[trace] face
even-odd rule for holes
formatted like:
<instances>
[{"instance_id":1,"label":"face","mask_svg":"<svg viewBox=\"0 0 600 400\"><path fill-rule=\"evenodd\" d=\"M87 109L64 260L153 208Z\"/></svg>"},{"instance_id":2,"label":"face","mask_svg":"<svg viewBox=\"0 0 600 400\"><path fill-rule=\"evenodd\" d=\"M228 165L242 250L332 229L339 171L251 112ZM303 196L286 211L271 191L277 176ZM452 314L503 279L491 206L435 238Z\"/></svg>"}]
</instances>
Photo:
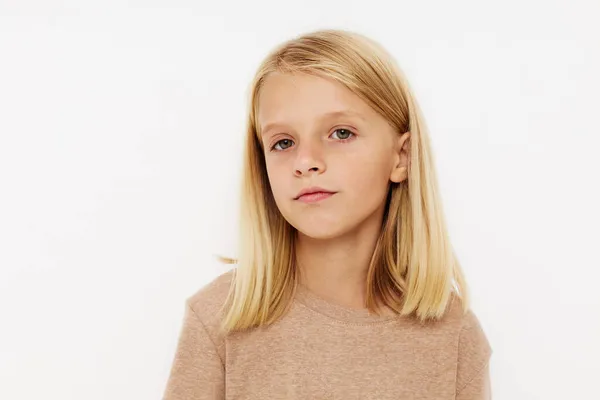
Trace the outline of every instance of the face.
<instances>
[{"instance_id":1,"label":"face","mask_svg":"<svg viewBox=\"0 0 600 400\"><path fill-rule=\"evenodd\" d=\"M360 98L335 80L306 74L291 74L272 73L266 79L259 95L257 122L264 149L268 177L276 203L284 218L302 234L317 239L327 239L342 235L357 228L371 218L382 217L390 181L399 182L407 178L407 166L408 132L403 135L395 131L385 118L372 109ZM297 197L302 189L317 187L334 194Z\"/></svg>"}]
</instances>

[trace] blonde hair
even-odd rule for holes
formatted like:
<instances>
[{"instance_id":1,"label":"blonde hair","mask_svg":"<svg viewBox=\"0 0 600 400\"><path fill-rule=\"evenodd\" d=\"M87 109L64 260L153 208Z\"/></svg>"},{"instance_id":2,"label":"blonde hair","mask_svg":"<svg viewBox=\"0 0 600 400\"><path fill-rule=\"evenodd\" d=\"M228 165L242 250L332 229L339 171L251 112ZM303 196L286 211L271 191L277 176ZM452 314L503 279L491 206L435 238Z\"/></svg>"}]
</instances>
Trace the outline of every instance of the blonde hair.
<instances>
[{"instance_id":1,"label":"blonde hair","mask_svg":"<svg viewBox=\"0 0 600 400\"><path fill-rule=\"evenodd\" d=\"M223 316L221 328L226 332L238 331L273 323L287 312L295 293L298 275L295 257L295 230L279 212L270 188L257 118L257 106L262 84L270 72L315 74L341 83L387 119L399 134L410 131L408 179L399 183L391 182L381 231L368 269L366 307L374 313L377 305L384 304L403 316L414 315L422 322L443 317L454 292L461 298L464 313L470 308L465 278L449 240L438 187L430 141L422 114L403 73L389 54L381 45L359 33L336 29L323 29L304 34L280 44L270 52L260 65L250 87L249 113L244 154L240 209L239 253L237 259L219 257L224 263L236 263L228 296L222 310Z\"/></svg>"}]
</instances>

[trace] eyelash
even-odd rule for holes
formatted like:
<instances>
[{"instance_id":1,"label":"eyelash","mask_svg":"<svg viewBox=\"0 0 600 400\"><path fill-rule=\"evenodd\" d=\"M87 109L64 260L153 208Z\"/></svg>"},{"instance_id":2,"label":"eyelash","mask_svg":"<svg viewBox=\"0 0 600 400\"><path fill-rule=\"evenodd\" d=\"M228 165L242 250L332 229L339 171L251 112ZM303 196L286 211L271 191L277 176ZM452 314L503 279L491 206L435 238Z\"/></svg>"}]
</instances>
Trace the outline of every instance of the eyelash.
<instances>
[{"instance_id":1,"label":"eyelash","mask_svg":"<svg viewBox=\"0 0 600 400\"><path fill-rule=\"evenodd\" d=\"M342 130L346 131L350 133L349 137L345 139L340 139L339 141L343 142L347 142L351 140L356 137L356 135L352 130L344 128L338 128L333 131L335 132L341 130ZM271 147L270 151L281 152L286 150L287 149L279 150L275 150L275 147L281 142L285 140L290 140L291 142L291 139L282 139L278 141L272 146Z\"/></svg>"}]
</instances>

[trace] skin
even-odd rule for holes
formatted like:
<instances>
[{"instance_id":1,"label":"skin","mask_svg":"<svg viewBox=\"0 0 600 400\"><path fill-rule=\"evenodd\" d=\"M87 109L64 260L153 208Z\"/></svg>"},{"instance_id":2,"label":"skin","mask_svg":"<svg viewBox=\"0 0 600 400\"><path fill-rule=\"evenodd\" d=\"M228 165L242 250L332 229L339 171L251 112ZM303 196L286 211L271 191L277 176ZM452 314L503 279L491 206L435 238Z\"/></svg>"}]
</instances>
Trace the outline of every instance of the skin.
<instances>
[{"instance_id":1,"label":"skin","mask_svg":"<svg viewBox=\"0 0 600 400\"><path fill-rule=\"evenodd\" d=\"M317 295L343 306L364 309L366 272L382 224L386 197L390 182L400 182L407 179L409 140L410 132L397 133L386 119L343 85L331 79L307 74L290 74L272 73L266 79L260 93L257 119L265 156L268 177L277 206L286 220L298 230L297 258L301 274L300 282ZM315 203L304 203L295 199L301 189L316 186L336 192L333 196ZM359 115L326 117L327 112L349 110Z\"/></svg>"}]
</instances>

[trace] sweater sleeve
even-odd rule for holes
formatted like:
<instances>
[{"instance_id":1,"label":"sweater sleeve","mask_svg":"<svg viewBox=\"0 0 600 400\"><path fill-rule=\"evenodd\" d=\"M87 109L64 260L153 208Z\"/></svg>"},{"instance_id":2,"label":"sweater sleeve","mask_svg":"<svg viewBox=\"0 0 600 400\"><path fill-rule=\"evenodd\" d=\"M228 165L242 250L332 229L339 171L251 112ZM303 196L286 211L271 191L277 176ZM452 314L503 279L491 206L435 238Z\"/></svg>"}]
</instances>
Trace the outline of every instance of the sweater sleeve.
<instances>
[{"instance_id":1,"label":"sweater sleeve","mask_svg":"<svg viewBox=\"0 0 600 400\"><path fill-rule=\"evenodd\" d=\"M185 313L174 358L162 400L223 400L225 395L224 365L215 345L206 328L193 309L188 298Z\"/></svg>"},{"instance_id":2,"label":"sweater sleeve","mask_svg":"<svg viewBox=\"0 0 600 400\"><path fill-rule=\"evenodd\" d=\"M465 316L463 322L459 339L458 350L457 379L456 377L456 400L492 400L490 375L489 372L489 364L492 352L490 344L475 314L470 310Z\"/></svg>"}]
</instances>

